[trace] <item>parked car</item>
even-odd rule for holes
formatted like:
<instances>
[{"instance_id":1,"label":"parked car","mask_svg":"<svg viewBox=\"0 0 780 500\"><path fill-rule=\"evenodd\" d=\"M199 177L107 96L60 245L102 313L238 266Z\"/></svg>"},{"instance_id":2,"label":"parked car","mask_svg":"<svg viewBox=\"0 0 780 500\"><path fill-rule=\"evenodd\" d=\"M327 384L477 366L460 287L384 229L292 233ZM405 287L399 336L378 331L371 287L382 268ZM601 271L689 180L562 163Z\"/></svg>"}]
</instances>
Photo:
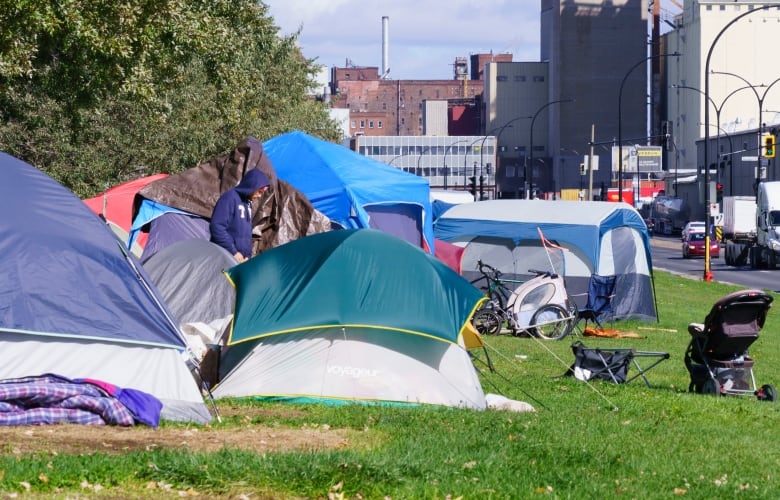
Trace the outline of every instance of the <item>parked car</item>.
<instances>
[{"instance_id":1,"label":"parked car","mask_svg":"<svg viewBox=\"0 0 780 500\"><path fill-rule=\"evenodd\" d=\"M705 257L705 232L701 231L694 231L685 235L682 245L682 254L683 258L701 257ZM711 239L710 242L710 258L719 258L719 250L720 246L718 241Z\"/></svg>"},{"instance_id":2,"label":"parked car","mask_svg":"<svg viewBox=\"0 0 780 500\"><path fill-rule=\"evenodd\" d=\"M681 240L684 241L689 233L696 232L703 232L705 229L705 223L700 221L691 221L686 223L682 230L681 236Z\"/></svg>"}]
</instances>

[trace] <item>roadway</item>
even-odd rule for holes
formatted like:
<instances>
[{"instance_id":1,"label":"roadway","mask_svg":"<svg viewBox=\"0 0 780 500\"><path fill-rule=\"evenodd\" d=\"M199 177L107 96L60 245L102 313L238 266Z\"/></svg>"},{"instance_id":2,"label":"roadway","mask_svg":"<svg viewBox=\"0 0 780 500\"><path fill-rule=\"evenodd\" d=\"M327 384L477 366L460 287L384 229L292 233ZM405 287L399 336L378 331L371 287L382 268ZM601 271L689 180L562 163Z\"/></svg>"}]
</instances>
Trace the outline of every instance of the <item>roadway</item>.
<instances>
[{"instance_id":1,"label":"roadway","mask_svg":"<svg viewBox=\"0 0 780 500\"><path fill-rule=\"evenodd\" d=\"M701 280L704 273L704 258L683 259L682 254L682 244L679 236L667 236L653 235L651 239L651 251L653 262L653 268ZM710 268L714 281L727 283L749 288L755 288L779 292L778 287L780 283L780 270L767 270L751 269L749 265L737 267L727 266L723 258L723 248L719 258L712 258Z\"/></svg>"}]
</instances>

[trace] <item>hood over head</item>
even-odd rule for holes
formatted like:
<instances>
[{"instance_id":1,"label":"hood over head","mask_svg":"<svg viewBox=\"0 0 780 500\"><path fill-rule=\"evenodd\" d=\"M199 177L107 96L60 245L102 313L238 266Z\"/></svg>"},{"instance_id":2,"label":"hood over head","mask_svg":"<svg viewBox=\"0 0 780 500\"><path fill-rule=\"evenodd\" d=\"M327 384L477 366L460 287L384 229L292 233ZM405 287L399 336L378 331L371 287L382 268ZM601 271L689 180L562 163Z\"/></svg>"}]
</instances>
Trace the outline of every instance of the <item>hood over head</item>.
<instances>
[{"instance_id":1,"label":"hood over head","mask_svg":"<svg viewBox=\"0 0 780 500\"><path fill-rule=\"evenodd\" d=\"M252 193L265 186L270 185L268 178L262 171L257 168L253 168L246 172L246 173L236 188L237 193L244 198L246 198Z\"/></svg>"}]
</instances>

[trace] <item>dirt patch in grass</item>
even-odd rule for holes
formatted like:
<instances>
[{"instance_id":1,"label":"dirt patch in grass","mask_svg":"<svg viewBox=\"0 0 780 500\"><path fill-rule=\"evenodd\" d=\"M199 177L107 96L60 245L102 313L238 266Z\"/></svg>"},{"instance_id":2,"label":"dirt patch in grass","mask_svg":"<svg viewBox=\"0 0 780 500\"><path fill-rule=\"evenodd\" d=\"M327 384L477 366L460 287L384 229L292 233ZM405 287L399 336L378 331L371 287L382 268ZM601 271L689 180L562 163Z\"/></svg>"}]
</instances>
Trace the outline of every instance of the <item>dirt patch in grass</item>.
<instances>
[{"instance_id":1,"label":"dirt patch in grass","mask_svg":"<svg viewBox=\"0 0 780 500\"><path fill-rule=\"evenodd\" d=\"M295 429L276 426L272 421L279 416L279 411L266 411L256 408L239 408L219 409L224 420L232 419L230 424L215 423L203 426L150 428L142 425L132 427L94 426L67 424L34 426L0 427L0 455L25 455L45 453L57 454L122 453L161 449L176 449L197 452L215 452L224 448L239 449L261 453L300 450L317 450L349 447L349 429L332 429L325 425Z\"/></svg>"}]
</instances>

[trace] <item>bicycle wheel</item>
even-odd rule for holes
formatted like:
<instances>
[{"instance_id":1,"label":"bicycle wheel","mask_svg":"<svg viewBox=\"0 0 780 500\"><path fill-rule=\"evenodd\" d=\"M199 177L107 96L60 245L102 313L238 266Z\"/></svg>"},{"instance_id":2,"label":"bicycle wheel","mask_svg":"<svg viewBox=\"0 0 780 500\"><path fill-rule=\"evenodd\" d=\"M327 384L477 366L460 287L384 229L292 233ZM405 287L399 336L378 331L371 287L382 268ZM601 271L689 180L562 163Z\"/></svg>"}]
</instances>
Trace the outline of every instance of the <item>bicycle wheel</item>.
<instances>
[{"instance_id":1,"label":"bicycle wheel","mask_svg":"<svg viewBox=\"0 0 780 500\"><path fill-rule=\"evenodd\" d=\"M542 339L551 340L559 340L565 337L569 333L574 322L568 311L556 304L546 304L538 309L534 314L530 322L530 329L531 333Z\"/></svg>"},{"instance_id":2,"label":"bicycle wheel","mask_svg":"<svg viewBox=\"0 0 780 500\"><path fill-rule=\"evenodd\" d=\"M472 324L479 333L485 335L495 335L501 332L502 321L499 315L495 312L489 309L484 309L484 308L477 311L472 318Z\"/></svg>"}]
</instances>

